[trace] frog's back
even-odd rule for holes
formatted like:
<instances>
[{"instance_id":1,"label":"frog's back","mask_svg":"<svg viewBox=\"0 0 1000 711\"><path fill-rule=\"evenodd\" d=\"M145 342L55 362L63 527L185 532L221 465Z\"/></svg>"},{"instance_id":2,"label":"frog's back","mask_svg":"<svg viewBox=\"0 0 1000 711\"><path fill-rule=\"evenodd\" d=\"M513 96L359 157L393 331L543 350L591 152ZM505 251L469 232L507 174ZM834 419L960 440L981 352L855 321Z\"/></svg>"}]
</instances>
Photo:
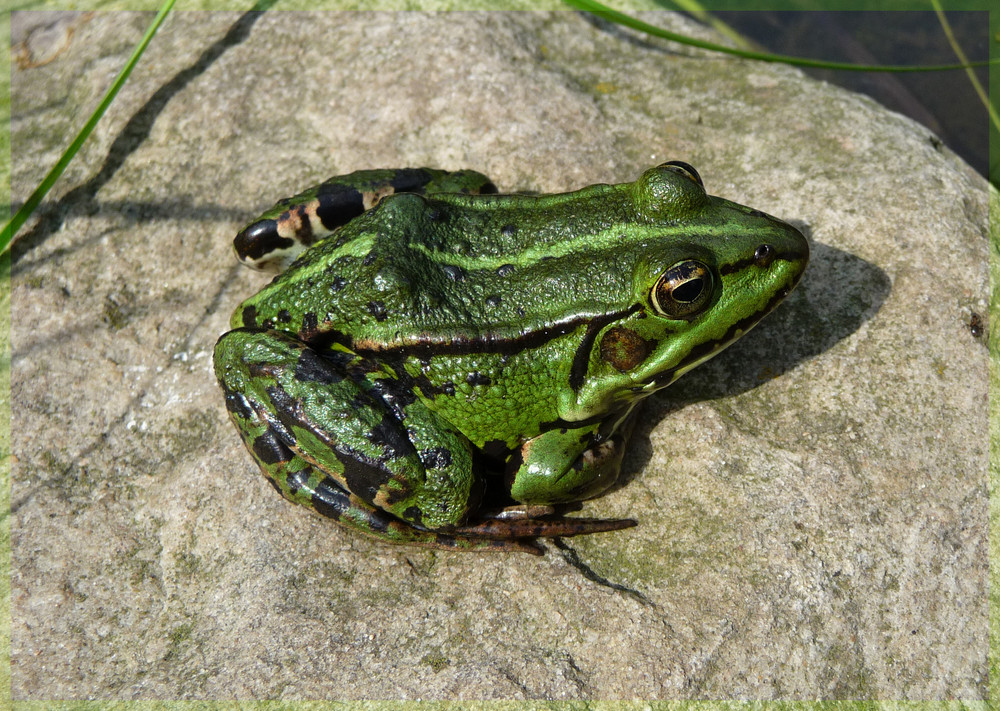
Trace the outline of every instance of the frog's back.
<instances>
[{"instance_id":1,"label":"frog's back","mask_svg":"<svg viewBox=\"0 0 1000 711\"><path fill-rule=\"evenodd\" d=\"M572 329L577 322L631 301L632 252L621 248L621 226L629 217L623 186L597 185L575 193L538 197L519 195L474 196L451 194L429 198L410 194L393 196L314 247L234 314L234 326L269 327L296 333L305 340L329 338L363 349L379 349L515 339L542 329Z\"/></svg>"}]
</instances>

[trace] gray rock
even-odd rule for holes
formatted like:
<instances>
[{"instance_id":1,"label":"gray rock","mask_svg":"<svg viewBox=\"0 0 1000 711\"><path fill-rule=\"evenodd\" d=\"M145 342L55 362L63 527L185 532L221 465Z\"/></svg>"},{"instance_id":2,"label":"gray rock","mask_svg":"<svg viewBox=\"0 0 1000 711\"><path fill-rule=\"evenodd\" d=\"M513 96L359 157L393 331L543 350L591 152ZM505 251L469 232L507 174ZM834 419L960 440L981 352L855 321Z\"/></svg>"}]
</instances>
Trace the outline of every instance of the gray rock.
<instances>
[{"instance_id":1,"label":"gray rock","mask_svg":"<svg viewBox=\"0 0 1000 711\"><path fill-rule=\"evenodd\" d=\"M922 127L863 98L806 78L794 69L730 59L647 38L571 12L454 14L176 14L165 25L119 98L15 246L13 289L12 685L14 698L380 698L384 699L759 698L983 699L987 693L987 348L969 322L987 313L987 185ZM712 192L792 221L810 236L814 259L798 291L753 333L649 402L626 464L626 485L584 506L584 515L637 518L635 530L546 543L546 556L463 554L388 546L347 531L281 500L256 470L228 421L211 368L211 350L235 306L267 280L235 264L229 243L237 228L275 200L334 174L367 167L433 166L484 170L504 190L561 191L591 183L633 181L644 168L678 158L697 166ZM13 194L23 201L92 109L150 20L149 15L99 14L78 18L67 46L45 65L13 70ZM651 13L645 19L689 34L710 35L677 15Z\"/></svg>"}]
</instances>

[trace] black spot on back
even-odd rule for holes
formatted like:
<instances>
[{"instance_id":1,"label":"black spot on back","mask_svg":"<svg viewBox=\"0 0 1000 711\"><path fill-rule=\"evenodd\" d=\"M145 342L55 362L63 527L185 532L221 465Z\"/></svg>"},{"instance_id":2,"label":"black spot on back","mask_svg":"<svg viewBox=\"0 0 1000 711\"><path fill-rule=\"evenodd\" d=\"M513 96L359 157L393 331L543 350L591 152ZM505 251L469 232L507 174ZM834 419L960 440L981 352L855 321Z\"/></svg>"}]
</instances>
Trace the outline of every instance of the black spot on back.
<instances>
[{"instance_id":1,"label":"black spot on back","mask_svg":"<svg viewBox=\"0 0 1000 711\"><path fill-rule=\"evenodd\" d=\"M384 303L380 301L372 301L368 303L366 307L369 313L374 317L376 321L381 322L387 318L387 314Z\"/></svg>"},{"instance_id":2,"label":"black spot on back","mask_svg":"<svg viewBox=\"0 0 1000 711\"><path fill-rule=\"evenodd\" d=\"M466 379L468 384L474 386L487 386L491 384L491 379L486 375L477 372L473 372L468 374Z\"/></svg>"}]
</instances>

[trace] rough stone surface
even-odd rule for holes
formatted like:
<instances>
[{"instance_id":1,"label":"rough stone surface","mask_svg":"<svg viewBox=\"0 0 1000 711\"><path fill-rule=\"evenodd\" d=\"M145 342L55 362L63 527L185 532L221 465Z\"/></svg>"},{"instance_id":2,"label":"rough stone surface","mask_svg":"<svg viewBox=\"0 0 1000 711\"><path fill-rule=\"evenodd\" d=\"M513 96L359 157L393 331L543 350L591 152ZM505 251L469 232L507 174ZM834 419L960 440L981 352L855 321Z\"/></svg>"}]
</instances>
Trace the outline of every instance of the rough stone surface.
<instances>
[{"instance_id":1,"label":"rough stone surface","mask_svg":"<svg viewBox=\"0 0 1000 711\"><path fill-rule=\"evenodd\" d=\"M467 14L174 14L111 110L28 227L15 250L13 276L12 686L14 698L812 698L979 699L987 694L987 348L969 324L987 311L987 191L985 182L921 127L863 98L805 78L796 70L711 56L565 13ZM799 290L751 335L649 402L625 467L626 485L584 507L586 515L636 517L635 530L548 543L545 557L450 553L391 547L348 532L279 499L256 470L227 419L211 369L211 349L234 307L266 279L233 263L230 238L258 210L327 176L365 167L431 166L483 170L505 190L554 191L632 179L667 158L697 165L712 192L790 220L810 236L814 258ZM34 39L42 64L15 67L13 77L13 196L23 201L95 105L150 20L148 15L96 14ZM654 13L644 19L682 31L705 32L677 16Z\"/></svg>"}]
</instances>

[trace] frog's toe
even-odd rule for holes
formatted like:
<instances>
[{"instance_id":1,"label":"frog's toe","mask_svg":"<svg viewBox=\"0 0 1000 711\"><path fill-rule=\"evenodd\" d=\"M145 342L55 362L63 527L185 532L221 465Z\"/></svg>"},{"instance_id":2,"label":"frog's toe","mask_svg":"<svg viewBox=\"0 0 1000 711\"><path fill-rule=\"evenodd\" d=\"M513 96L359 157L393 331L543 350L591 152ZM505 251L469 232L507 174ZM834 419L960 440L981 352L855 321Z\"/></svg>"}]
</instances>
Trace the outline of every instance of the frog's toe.
<instances>
[{"instance_id":1,"label":"frog's toe","mask_svg":"<svg viewBox=\"0 0 1000 711\"><path fill-rule=\"evenodd\" d=\"M632 519L607 519L556 517L551 519L545 518L515 518L487 519L481 522L459 528L454 532L458 535L472 538L479 537L493 539L510 540L549 537L566 537L621 530L636 526L637 522Z\"/></svg>"}]
</instances>

